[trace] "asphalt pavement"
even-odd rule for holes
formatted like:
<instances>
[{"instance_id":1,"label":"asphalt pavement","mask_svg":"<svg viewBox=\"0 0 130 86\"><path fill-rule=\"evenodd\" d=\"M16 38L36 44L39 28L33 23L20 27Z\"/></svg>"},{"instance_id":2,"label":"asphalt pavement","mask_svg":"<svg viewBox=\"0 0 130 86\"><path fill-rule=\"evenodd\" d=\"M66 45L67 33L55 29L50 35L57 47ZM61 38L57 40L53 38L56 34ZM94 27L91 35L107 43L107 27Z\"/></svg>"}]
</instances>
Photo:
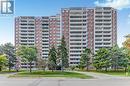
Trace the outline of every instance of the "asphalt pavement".
<instances>
[{"instance_id":1,"label":"asphalt pavement","mask_svg":"<svg viewBox=\"0 0 130 86\"><path fill-rule=\"evenodd\" d=\"M105 74L94 73L88 72L81 72L79 73L84 73L84 74L93 76L95 78L91 79L83 79L67 78L8 78L8 75L0 75L0 86L130 86L130 78L126 77L121 77L113 76Z\"/></svg>"}]
</instances>

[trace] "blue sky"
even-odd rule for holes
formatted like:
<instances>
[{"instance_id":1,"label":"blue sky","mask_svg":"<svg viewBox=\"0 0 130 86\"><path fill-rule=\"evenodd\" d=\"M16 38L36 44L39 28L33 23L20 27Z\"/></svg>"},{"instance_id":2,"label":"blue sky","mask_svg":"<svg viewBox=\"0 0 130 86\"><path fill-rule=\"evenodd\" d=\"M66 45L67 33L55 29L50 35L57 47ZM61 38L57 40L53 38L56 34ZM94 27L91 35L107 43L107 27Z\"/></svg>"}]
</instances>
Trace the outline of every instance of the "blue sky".
<instances>
[{"instance_id":1,"label":"blue sky","mask_svg":"<svg viewBox=\"0 0 130 86\"><path fill-rule=\"evenodd\" d=\"M71 7L87 7L104 6L110 6L116 8L118 12L118 45L121 46L123 41L124 41L124 36L130 33L130 0L15 0L15 14L12 16L1 16L0 14L0 44L7 43L5 42L10 42L14 44L14 20L15 16L45 16L54 15L58 13L60 13L60 9L62 8Z\"/></svg>"}]
</instances>

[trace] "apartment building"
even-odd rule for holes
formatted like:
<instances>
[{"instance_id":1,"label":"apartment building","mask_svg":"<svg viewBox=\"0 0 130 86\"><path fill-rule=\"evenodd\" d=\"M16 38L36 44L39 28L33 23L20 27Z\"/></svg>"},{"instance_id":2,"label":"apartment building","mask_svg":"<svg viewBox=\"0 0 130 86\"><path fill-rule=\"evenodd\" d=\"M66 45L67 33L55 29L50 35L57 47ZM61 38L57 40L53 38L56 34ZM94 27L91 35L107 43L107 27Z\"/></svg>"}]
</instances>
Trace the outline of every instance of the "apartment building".
<instances>
[{"instance_id":1,"label":"apartment building","mask_svg":"<svg viewBox=\"0 0 130 86\"><path fill-rule=\"evenodd\" d=\"M50 16L49 19L49 40L50 48L53 46L56 48L60 45L62 36L61 31L61 21L60 14L58 14L54 16Z\"/></svg>"},{"instance_id":2,"label":"apartment building","mask_svg":"<svg viewBox=\"0 0 130 86\"><path fill-rule=\"evenodd\" d=\"M81 54L85 48L89 48L94 54L100 48L109 48L116 44L117 42L117 18L116 10L110 7L98 7L94 8L78 7L73 7L69 8L64 8L61 10L62 22L62 32L65 37L65 38L69 52L69 60L70 66L79 64L80 60Z\"/></svg>"},{"instance_id":3,"label":"apartment building","mask_svg":"<svg viewBox=\"0 0 130 86\"><path fill-rule=\"evenodd\" d=\"M16 48L21 45L34 45L36 46L40 57L47 59L48 57L49 49L53 46L56 48L60 45L62 36L64 36L66 42L69 55L69 62L70 66L73 65L78 65L80 61L81 55L81 54L85 48L90 48L93 53L96 53L97 50L101 48L107 48L111 47L117 43L117 14L116 10L110 7L98 7L94 8L80 7L71 7L69 8L62 8L61 10L61 14L59 14L52 16L43 16L39 17L27 16L16 17L15 20L15 44Z\"/></svg>"},{"instance_id":4,"label":"apartment building","mask_svg":"<svg viewBox=\"0 0 130 86\"><path fill-rule=\"evenodd\" d=\"M61 37L60 19L60 15L58 14L54 16L46 16L38 17L28 16L24 16L16 17L15 20L15 43L16 49L21 45L36 46L36 47L38 51L38 57L41 57L46 59L48 58L49 50L53 45L57 48L57 46L59 46L60 45Z\"/></svg>"},{"instance_id":5,"label":"apartment building","mask_svg":"<svg viewBox=\"0 0 130 86\"><path fill-rule=\"evenodd\" d=\"M49 30L49 16L45 16L47 17L41 17L41 25L42 29L41 27L42 31L41 33L42 33L41 41L42 39L42 49L41 54L42 52L41 56L42 58L47 59L48 58L49 50L49 35L50 37Z\"/></svg>"},{"instance_id":6,"label":"apartment building","mask_svg":"<svg viewBox=\"0 0 130 86\"><path fill-rule=\"evenodd\" d=\"M31 16L33 17L29 17L25 16L23 17L15 18L15 44L16 48L21 45L35 45L35 29L36 31L35 26L35 17Z\"/></svg>"},{"instance_id":7,"label":"apartment building","mask_svg":"<svg viewBox=\"0 0 130 86\"><path fill-rule=\"evenodd\" d=\"M87 16L86 10L88 9L84 8L64 8L66 9L62 9L62 23L63 33L65 37L68 47L69 53L69 61L70 65L73 64L79 64L82 51L86 48L87 48L87 32L88 34L87 29L87 21L86 14Z\"/></svg>"},{"instance_id":8,"label":"apartment building","mask_svg":"<svg viewBox=\"0 0 130 86\"><path fill-rule=\"evenodd\" d=\"M107 48L111 47L117 43L117 17L116 19L117 15L116 10L110 7L97 7L96 9L95 7L94 18L94 36L95 34L94 39L94 53L100 48Z\"/></svg>"},{"instance_id":9,"label":"apartment building","mask_svg":"<svg viewBox=\"0 0 130 86\"><path fill-rule=\"evenodd\" d=\"M23 17L15 18L15 43L16 51L20 45L35 46L37 45L35 45L36 39L36 35L35 37L37 31L36 30L36 18L32 16L21 16ZM20 64L21 63L21 67L24 68L28 68L29 64L30 63L28 63L20 62L20 59L19 60L20 63L17 64ZM32 62L32 67L36 66L35 65L35 61L33 64ZM40 49L39 47L38 51Z\"/></svg>"}]
</instances>

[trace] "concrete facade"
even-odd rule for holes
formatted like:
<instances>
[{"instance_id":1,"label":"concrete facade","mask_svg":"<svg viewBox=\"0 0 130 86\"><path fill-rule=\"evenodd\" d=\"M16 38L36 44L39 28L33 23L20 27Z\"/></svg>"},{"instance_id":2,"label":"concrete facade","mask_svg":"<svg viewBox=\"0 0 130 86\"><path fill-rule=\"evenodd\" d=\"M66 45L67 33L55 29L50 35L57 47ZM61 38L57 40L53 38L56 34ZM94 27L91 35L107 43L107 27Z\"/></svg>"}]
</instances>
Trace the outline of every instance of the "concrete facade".
<instances>
[{"instance_id":1,"label":"concrete facade","mask_svg":"<svg viewBox=\"0 0 130 86\"><path fill-rule=\"evenodd\" d=\"M110 7L98 7L94 8L78 7L73 7L69 8L62 8L61 10L61 14L59 14L52 16L44 16L40 17L26 16L16 17L15 20L15 44L16 48L21 45L27 45L31 46L32 45L36 46L37 49L40 57L47 59L48 57L49 50L53 45L56 48L60 45L62 36L64 36L66 42L69 55L69 62L70 66L74 65L78 65L80 61L81 54L85 48L89 48L94 53L101 48L109 48L117 44L117 11L114 9Z\"/></svg>"}]
</instances>

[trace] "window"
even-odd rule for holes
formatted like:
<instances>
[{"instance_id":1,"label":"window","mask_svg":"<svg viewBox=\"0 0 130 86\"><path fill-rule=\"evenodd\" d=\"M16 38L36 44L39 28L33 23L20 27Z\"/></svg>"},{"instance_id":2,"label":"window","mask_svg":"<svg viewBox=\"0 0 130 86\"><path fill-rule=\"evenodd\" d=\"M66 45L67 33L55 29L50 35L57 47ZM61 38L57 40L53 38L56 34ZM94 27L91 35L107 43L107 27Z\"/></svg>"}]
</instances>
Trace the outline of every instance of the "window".
<instances>
[{"instance_id":1,"label":"window","mask_svg":"<svg viewBox=\"0 0 130 86\"><path fill-rule=\"evenodd\" d=\"M112 43L104 43L104 45L110 45Z\"/></svg>"},{"instance_id":2,"label":"window","mask_svg":"<svg viewBox=\"0 0 130 86\"><path fill-rule=\"evenodd\" d=\"M95 45L102 45L102 43L95 43Z\"/></svg>"},{"instance_id":3,"label":"window","mask_svg":"<svg viewBox=\"0 0 130 86\"><path fill-rule=\"evenodd\" d=\"M112 39L103 39L103 41L110 41Z\"/></svg>"},{"instance_id":4,"label":"window","mask_svg":"<svg viewBox=\"0 0 130 86\"><path fill-rule=\"evenodd\" d=\"M103 35L103 37L111 37L111 35Z\"/></svg>"},{"instance_id":5,"label":"window","mask_svg":"<svg viewBox=\"0 0 130 86\"><path fill-rule=\"evenodd\" d=\"M70 18L82 18L82 16L70 16Z\"/></svg>"},{"instance_id":6,"label":"window","mask_svg":"<svg viewBox=\"0 0 130 86\"><path fill-rule=\"evenodd\" d=\"M102 35L95 35L95 37L102 37Z\"/></svg>"},{"instance_id":7,"label":"window","mask_svg":"<svg viewBox=\"0 0 130 86\"><path fill-rule=\"evenodd\" d=\"M70 58L70 60L81 60L78 58Z\"/></svg>"}]
</instances>

